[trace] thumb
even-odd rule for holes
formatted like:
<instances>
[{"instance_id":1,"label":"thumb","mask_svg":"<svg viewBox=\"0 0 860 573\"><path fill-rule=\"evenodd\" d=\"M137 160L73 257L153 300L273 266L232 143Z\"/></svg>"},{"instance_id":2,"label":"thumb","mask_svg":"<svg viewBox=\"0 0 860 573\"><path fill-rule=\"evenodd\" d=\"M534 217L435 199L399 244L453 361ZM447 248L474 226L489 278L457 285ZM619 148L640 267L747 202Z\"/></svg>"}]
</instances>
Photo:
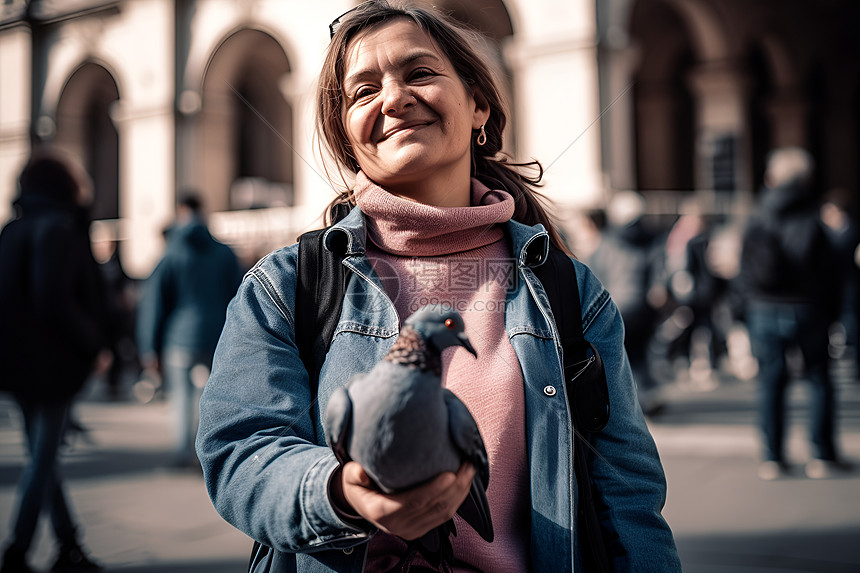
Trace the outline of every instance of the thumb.
<instances>
[{"instance_id":1,"label":"thumb","mask_svg":"<svg viewBox=\"0 0 860 573\"><path fill-rule=\"evenodd\" d=\"M356 462L348 462L343 469L346 478L352 483L363 487L370 488L374 487L374 482L366 472L361 465Z\"/></svg>"},{"instance_id":2,"label":"thumb","mask_svg":"<svg viewBox=\"0 0 860 573\"><path fill-rule=\"evenodd\" d=\"M358 478L361 485L367 487L374 487L374 482L361 466L359 465L357 473Z\"/></svg>"}]
</instances>

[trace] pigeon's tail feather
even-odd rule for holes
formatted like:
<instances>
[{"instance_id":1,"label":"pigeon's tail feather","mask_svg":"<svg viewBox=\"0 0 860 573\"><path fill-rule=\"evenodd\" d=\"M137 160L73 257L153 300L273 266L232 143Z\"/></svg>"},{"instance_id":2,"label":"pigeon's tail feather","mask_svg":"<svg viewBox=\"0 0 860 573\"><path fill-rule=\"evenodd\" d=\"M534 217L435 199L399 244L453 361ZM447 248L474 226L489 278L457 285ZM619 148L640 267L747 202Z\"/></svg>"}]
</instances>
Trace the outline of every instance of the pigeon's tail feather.
<instances>
[{"instance_id":1,"label":"pigeon's tail feather","mask_svg":"<svg viewBox=\"0 0 860 573\"><path fill-rule=\"evenodd\" d=\"M468 496L460 507L457 512L485 541L492 542L494 538L494 532L490 512L489 503L486 496L486 485L481 478L481 474L479 473L473 478Z\"/></svg>"},{"instance_id":2,"label":"pigeon's tail feather","mask_svg":"<svg viewBox=\"0 0 860 573\"><path fill-rule=\"evenodd\" d=\"M456 534L456 529L453 518L445 523L435 528L416 540L408 542L408 545L416 547L421 556L433 567L443 571L450 570L450 565L453 561L453 547L451 541L451 536Z\"/></svg>"}]
</instances>

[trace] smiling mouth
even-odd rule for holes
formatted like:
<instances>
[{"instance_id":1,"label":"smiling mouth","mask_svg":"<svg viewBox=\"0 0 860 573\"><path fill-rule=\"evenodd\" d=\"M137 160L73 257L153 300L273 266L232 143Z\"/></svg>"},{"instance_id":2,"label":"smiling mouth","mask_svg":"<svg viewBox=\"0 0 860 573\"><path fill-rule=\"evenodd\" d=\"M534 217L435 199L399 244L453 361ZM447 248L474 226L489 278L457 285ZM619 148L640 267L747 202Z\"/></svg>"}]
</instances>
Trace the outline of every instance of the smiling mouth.
<instances>
[{"instance_id":1,"label":"smiling mouth","mask_svg":"<svg viewBox=\"0 0 860 573\"><path fill-rule=\"evenodd\" d=\"M398 126L388 130L382 134L378 141L381 142L406 131L412 131L424 128L432 124L434 121L423 121L419 122L414 122Z\"/></svg>"}]
</instances>

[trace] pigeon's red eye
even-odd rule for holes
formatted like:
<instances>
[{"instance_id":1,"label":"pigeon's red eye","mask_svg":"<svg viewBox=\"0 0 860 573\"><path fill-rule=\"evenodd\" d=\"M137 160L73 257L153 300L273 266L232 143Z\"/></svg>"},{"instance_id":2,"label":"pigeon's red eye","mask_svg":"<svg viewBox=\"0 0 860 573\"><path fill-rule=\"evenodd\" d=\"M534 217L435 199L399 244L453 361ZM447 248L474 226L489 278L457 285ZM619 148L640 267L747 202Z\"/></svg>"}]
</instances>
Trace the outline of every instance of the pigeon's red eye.
<instances>
[{"instance_id":1,"label":"pigeon's red eye","mask_svg":"<svg viewBox=\"0 0 860 573\"><path fill-rule=\"evenodd\" d=\"M445 326L450 329L454 329L455 327L455 321L452 319L450 318L445 320Z\"/></svg>"}]
</instances>

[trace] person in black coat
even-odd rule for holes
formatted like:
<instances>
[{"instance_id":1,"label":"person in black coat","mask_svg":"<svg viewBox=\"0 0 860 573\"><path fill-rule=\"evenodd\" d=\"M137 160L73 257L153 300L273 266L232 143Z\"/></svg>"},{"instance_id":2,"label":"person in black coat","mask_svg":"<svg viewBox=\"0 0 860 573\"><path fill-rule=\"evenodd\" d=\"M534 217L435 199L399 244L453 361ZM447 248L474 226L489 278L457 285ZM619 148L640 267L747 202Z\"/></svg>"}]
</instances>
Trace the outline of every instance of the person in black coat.
<instances>
[{"instance_id":1,"label":"person in black coat","mask_svg":"<svg viewBox=\"0 0 860 573\"><path fill-rule=\"evenodd\" d=\"M34 153L20 174L18 198L14 202L16 217L3 228L0 239L0 389L11 392L21 410L31 461L19 480L19 499L12 537L3 556L2 573L31 571L25 561L42 509L49 511L54 532L60 545L55 570L97 571L101 568L87 557L79 542L79 531L71 512L58 471L58 453L68 421L73 399L84 385L104 344L105 311L101 277L90 247L86 206L91 194L86 176L75 164L55 150L42 149Z\"/></svg>"},{"instance_id":2,"label":"person in black coat","mask_svg":"<svg viewBox=\"0 0 860 573\"><path fill-rule=\"evenodd\" d=\"M766 480L776 479L790 472L784 448L786 420L786 391L790 376L786 361L786 350L796 346L802 354L806 377L810 385L810 439L814 457L805 467L808 478L824 478L848 468L839 457L835 441L836 410L834 386L829 373L828 330L839 310L837 253L827 239L819 215L820 200L812 183L814 164L808 152L799 148L779 148L769 156L765 178L766 187L760 195L757 210L743 234L739 284L744 297L745 314L753 351L759 365L760 401L760 427L763 439L763 457L758 476Z\"/></svg>"}]
</instances>

